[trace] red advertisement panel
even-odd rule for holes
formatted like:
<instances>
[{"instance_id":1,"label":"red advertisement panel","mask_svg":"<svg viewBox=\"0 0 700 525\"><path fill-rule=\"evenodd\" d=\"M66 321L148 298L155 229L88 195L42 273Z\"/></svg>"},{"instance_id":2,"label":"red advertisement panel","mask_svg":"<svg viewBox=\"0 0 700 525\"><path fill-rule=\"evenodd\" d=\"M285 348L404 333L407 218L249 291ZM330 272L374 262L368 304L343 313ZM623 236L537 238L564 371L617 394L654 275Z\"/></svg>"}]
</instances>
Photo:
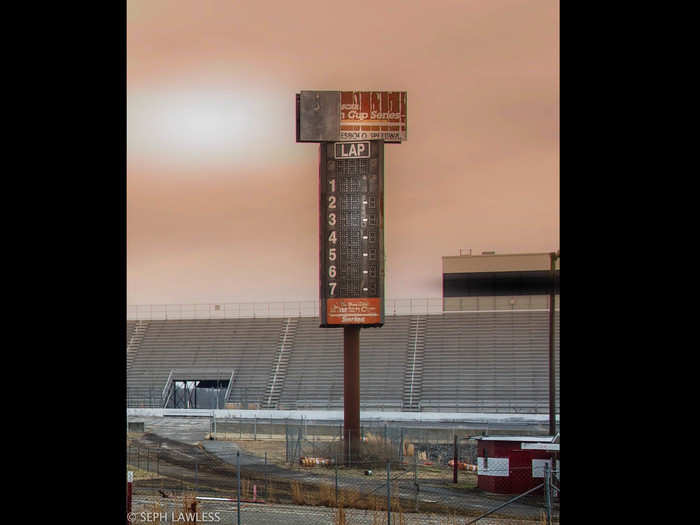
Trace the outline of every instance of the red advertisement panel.
<instances>
[{"instance_id":1,"label":"red advertisement panel","mask_svg":"<svg viewBox=\"0 0 700 525\"><path fill-rule=\"evenodd\" d=\"M387 142L400 142L407 139L407 93L396 91L341 91L341 97L340 140L377 140L381 139Z\"/></svg>"},{"instance_id":2,"label":"red advertisement panel","mask_svg":"<svg viewBox=\"0 0 700 525\"><path fill-rule=\"evenodd\" d=\"M327 301L327 323L330 325L372 324L381 322L381 300L378 298L329 298Z\"/></svg>"}]
</instances>

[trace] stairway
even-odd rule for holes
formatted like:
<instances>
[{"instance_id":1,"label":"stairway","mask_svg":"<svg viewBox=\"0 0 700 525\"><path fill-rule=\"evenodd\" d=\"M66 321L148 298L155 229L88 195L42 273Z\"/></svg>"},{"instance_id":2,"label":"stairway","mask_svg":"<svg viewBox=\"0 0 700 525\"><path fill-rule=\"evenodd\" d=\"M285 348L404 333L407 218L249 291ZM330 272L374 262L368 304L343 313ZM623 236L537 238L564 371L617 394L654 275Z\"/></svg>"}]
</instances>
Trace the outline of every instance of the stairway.
<instances>
[{"instance_id":1,"label":"stairway","mask_svg":"<svg viewBox=\"0 0 700 525\"><path fill-rule=\"evenodd\" d=\"M273 368L270 375L264 397L263 408L268 409L274 409L278 407L280 396L286 376L289 357L295 338L298 322L298 318L287 318L283 329L280 334L279 345L273 363Z\"/></svg>"},{"instance_id":2,"label":"stairway","mask_svg":"<svg viewBox=\"0 0 700 525\"><path fill-rule=\"evenodd\" d=\"M425 320L424 316L412 316L410 324L410 331L406 362L402 408L403 411L420 411L420 405L422 385L425 330Z\"/></svg>"},{"instance_id":3,"label":"stairway","mask_svg":"<svg viewBox=\"0 0 700 525\"><path fill-rule=\"evenodd\" d=\"M127 365L127 370L129 370L134 359L138 351L138 349L143 339L145 333L148 327L148 321L143 321L139 320L136 324L134 331L127 345L127 353L126 357Z\"/></svg>"}]
</instances>

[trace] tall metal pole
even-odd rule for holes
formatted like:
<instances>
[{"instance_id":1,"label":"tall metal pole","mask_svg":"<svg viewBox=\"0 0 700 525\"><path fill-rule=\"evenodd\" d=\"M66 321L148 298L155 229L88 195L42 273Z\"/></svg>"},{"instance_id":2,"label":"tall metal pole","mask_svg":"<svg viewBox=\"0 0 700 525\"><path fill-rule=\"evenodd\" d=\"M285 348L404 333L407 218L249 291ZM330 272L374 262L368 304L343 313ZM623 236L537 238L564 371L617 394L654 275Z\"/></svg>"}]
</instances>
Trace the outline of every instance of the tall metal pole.
<instances>
[{"instance_id":1,"label":"tall metal pole","mask_svg":"<svg viewBox=\"0 0 700 525\"><path fill-rule=\"evenodd\" d=\"M453 437L454 442L453 447L453 483L458 483L458 465L459 461L458 448L458 439L455 433Z\"/></svg>"},{"instance_id":2,"label":"tall metal pole","mask_svg":"<svg viewBox=\"0 0 700 525\"><path fill-rule=\"evenodd\" d=\"M345 463L349 463L351 457L358 457L360 437L360 326L344 326L344 435Z\"/></svg>"},{"instance_id":3,"label":"tall metal pole","mask_svg":"<svg viewBox=\"0 0 700 525\"><path fill-rule=\"evenodd\" d=\"M555 281L556 277L556 261L559 256L558 252L550 252L551 272L551 285L549 303L549 434L553 437L556 433L555 406L555 366L554 335L555 301L556 285Z\"/></svg>"},{"instance_id":4,"label":"tall metal pole","mask_svg":"<svg viewBox=\"0 0 700 525\"><path fill-rule=\"evenodd\" d=\"M240 509L241 487L240 474L240 450L238 450L236 454L236 459L237 481L237 524L239 525L241 524Z\"/></svg>"},{"instance_id":5,"label":"tall metal pole","mask_svg":"<svg viewBox=\"0 0 700 525\"><path fill-rule=\"evenodd\" d=\"M387 525L391 525L391 470L390 463L388 460L386 469L387 475Z\"/></svg>"}]
</instances>

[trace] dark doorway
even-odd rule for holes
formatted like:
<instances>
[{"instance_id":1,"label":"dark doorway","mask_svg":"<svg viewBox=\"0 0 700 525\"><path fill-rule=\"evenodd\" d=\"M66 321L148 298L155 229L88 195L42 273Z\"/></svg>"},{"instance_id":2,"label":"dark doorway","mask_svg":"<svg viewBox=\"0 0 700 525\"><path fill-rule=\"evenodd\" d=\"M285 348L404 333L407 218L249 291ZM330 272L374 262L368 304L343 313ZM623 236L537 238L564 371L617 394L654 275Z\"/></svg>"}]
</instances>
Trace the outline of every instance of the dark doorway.
<instances>
[{"instance_id":1,"label":"dark doorway","mask_svg":"<svg viewBox=\"0 0 700 525\"><path fill-rule=\"evenodd\" d=\"M177 379L173 381L174 387L171 408L187 408L210 409L225 408L225 397L228 386L229 380L207 380L185 379Z\"/></svg>"}]
</instances>

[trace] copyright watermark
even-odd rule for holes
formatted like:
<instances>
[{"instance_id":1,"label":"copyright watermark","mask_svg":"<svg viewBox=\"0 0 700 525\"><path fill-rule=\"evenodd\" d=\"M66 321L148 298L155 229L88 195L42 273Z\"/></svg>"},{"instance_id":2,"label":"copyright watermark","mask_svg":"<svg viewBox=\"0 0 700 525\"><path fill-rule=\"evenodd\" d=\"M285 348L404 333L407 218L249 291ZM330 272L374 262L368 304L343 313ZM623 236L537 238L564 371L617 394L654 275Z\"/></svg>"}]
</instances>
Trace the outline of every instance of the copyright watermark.
<instances>
[{"instance_id":1,"label":"copyright watermark","mask_svg":"<svg viewBox=\"0 0 700 525\"><path fill-rule=\"evenodd\" d=\"M220 513L218 511L212 512L157 512L149 512L144 511L140 512L133 512L127 513L127 519L130 523L141 522L150 523L148 522L169 523L212 523L221 521Z\"/></svg>"}]
</instances>

